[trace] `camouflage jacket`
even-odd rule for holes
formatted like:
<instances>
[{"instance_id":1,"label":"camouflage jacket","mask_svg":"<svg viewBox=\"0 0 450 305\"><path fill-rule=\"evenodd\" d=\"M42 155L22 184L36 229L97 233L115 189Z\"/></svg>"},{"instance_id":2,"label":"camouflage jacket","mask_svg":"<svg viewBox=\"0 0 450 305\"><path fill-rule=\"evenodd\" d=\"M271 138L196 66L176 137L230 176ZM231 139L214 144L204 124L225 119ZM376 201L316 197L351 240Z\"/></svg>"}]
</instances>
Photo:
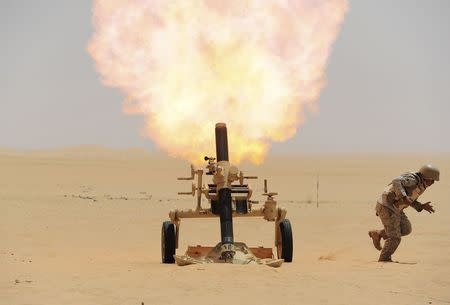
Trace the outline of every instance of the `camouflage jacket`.
<instances>
[{"instance_id":1,"label":"camouflage jacket","mask_svg":"<svg viewBox=\"0 0 450 305\"><path fill-rule=\"evenodd\" d=\"M426 187L424 182L422 178L416 173L406 173L396 178L387 186L382 194L378 200L378 203L387 207L397 212L399 212L406 208L406 207L411 206L419 212L422 211L421 203L417 201L417 198L425 191ZM407 196L414 201L410 204L403 198Z\"/></svg>"}]
</instances>

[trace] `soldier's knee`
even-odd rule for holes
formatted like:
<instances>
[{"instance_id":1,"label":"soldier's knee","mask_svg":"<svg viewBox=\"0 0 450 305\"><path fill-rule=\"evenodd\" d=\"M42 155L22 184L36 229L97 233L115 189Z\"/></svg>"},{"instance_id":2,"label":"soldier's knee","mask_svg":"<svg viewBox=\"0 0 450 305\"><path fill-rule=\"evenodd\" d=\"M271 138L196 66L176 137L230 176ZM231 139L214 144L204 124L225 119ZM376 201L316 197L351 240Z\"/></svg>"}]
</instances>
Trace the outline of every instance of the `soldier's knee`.
<instances>
[{"instance_id":1,"label":"soldier's knee","mask_svg":"<svg viewBox=\"0 0 450 305\"><path fill-rule=\"evenodd\" d=\"M411 226L406 226L402 228L401 232L402 236L404 236L409 235L412 231L412 230Z\"/></svg>"}]
</instances>

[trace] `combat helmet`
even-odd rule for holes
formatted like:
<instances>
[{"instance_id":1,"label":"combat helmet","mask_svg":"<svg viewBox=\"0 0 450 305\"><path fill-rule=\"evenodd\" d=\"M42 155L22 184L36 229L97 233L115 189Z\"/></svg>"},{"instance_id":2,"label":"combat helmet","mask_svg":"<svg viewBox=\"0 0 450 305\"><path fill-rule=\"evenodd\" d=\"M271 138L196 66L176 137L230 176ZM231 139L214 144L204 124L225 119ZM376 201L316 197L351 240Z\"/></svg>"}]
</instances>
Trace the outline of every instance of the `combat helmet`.
<instances>
[{"instance_id":1,"label":"combat helmet","mask_svg":"<svg viewBox=\"0 0 450 305\"><path fill-rule=\"evenodd\" d=\"M419 171L425 179L431 179L429 180L439 181L439 174L440 174L439 170L435 166L428 164L423 166L422 166Z\"/></svg>"}]
</instances>

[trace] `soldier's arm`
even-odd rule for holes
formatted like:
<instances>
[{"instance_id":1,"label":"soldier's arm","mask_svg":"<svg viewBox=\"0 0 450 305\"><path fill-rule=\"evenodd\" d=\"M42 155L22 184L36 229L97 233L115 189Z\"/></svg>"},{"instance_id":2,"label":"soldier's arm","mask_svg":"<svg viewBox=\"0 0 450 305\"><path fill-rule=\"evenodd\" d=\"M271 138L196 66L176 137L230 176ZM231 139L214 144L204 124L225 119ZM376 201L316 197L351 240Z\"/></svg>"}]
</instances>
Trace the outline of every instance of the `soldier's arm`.
<instances>
[{"instance_id":1,"label":"soldier's arm","mask_svg":"<svg viewBox=\"0 0 450 305\"><path fill-rule=\"evenodd\" d=\"M403 175L393 180L392 183L394 191L396 194L397 198L403 198L407 197L407 193L406 192L405 187L409 187L417 185L418 181L414 178L416 177L406 174Z\"/></svg>"},{"instance_id":2,"label":"soldier's arm","mask_svg":"<svg viewBox=\"0 0 450 305\"><path fill-rule=\"evenodd\" d=\"M420 203L420 202L416 200L417 201L413 201L410 205L412 207L418 212L420 212L424 209L422 207L422 203Z\"/></svg>"}]
</instances>

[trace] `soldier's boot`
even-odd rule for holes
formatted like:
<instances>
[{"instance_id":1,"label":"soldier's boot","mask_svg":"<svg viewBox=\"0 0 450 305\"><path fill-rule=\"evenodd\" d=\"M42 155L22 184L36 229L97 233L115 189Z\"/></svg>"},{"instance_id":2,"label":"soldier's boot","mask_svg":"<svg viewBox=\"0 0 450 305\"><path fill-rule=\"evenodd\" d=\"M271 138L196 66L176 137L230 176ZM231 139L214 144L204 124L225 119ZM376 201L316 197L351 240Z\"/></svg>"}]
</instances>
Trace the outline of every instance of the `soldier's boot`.
<instances>
[{"instance_id":1,"label":"soldier's boot","mask_svg":"<svg viewBox=\"0 0 450 305\"><path fill-rule=\"evenodd\" d=\"M374 230L368 232L369 237L371 238L374 246L377 250L381 250L382 249L381 244L381 237L380 231Z\"/></svg>"},{"instance_id":2,"label":"soldier's boot","mask_svg":"<svg viewBox=\"0 0 450 305\"><path fill-rule=\"evenodd\" d=\"M391 257L394 252L395 252L399 245L401 240L401 238L395 237L388 237L381 251L380 256L378 261L381 262L392 262L392 258Z\"/></svg>"}]
</instances>

